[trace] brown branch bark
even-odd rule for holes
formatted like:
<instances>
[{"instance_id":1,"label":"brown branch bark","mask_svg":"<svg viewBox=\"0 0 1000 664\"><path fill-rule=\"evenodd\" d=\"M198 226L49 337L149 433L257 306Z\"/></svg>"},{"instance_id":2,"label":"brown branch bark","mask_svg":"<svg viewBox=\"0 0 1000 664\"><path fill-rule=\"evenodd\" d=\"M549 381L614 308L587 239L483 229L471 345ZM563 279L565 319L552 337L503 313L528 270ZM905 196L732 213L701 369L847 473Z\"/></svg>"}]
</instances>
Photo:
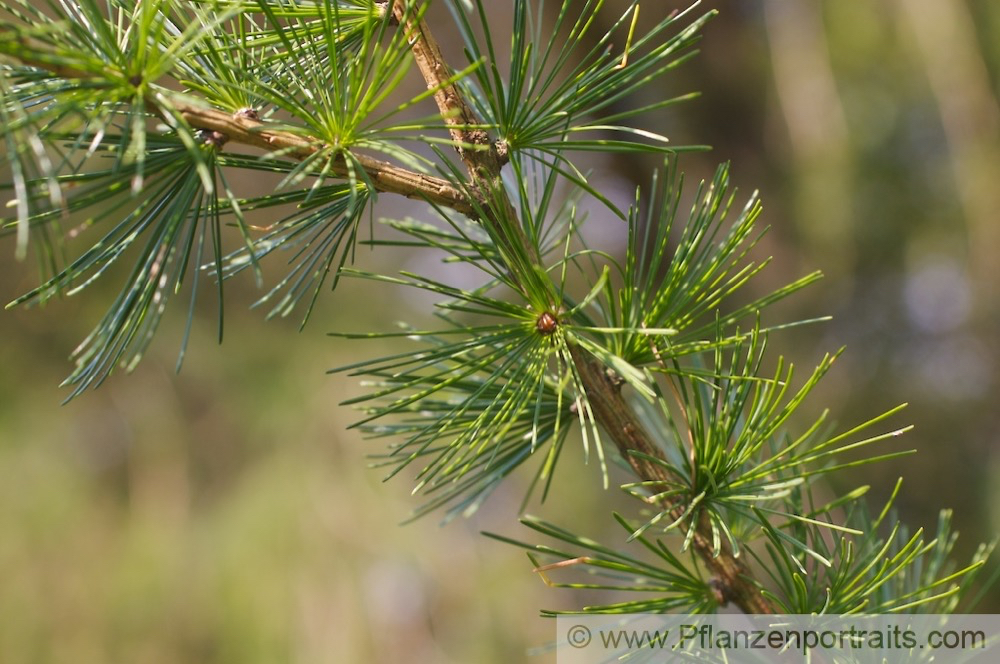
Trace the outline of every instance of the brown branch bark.
<instances>
[{"instance_id":1,"label":"brown branch bark","mask_svg":"<svg viewBox=\"0 0 1000 664\"><path fill-rule=\"evenodd\" d=\"M649 457L662 459L663 455L648 434L621 393L622 381L596 357L576 345L571 345L570 350L573 361L584 387L596 421L610 437L638 477L645 481L676 481L666 466L631 454L633 450ZM771 606L760 593L752 574L742 559L737 558L726 540L720 539L717 552L713 540L711 525L706 518L700 518L696 524L688 524L686 528L694 527L691 544L714 576L713 584L722 605L731 602L747 613L762 614L774 613ZM660 506L668 510L672 520L680 519L685 509L685 505L666 502Z\"/></svg>"},{"instance_id":2,"label":"brown branch bark","mask_svg":"<svg viewBox=\"0 0 1000 664\"><path fill-rule=\"evenodd\" d=\"M405 29L416 64L424 79L428 89L434 91L433 97L455 143L457 151L481 199L489 202L483 222L498 225L501 219L516 221L519 216L508 196L501 180L501 170L505 162L481 121L455 84L448 82L453 73L443 57L438 44L426 23L414 14L413 3L406 0L394 0L392 7L393 17ZM541 260L534 244L528 241L518 223L502 225L516 237L501 239L508 243L509 255L516 255L522 251L533 264L540 264Z\"/></svg>"},{"instance_id":3,"label":"brown branch bark","mask_svg":"<svg viewBox=\"0 0 1000 664\"><path fill-rule=\"evenodd\" d=\"M324 146L292 133L267 129L267 125L251 118L202 107L173 103L185 122L194 128L216 131L226 136L228 140L273 151L279 151L295 159L305 159ZM412 171L368 156L354 153L353 157L361 166L379 191L427 201L454 210L471 217L476 217L475 208L463 193L446 180ZM345 177L350 173L345 158L341 156L334 161L331 170L338 176Z\"/></svg>"}]
</instances>

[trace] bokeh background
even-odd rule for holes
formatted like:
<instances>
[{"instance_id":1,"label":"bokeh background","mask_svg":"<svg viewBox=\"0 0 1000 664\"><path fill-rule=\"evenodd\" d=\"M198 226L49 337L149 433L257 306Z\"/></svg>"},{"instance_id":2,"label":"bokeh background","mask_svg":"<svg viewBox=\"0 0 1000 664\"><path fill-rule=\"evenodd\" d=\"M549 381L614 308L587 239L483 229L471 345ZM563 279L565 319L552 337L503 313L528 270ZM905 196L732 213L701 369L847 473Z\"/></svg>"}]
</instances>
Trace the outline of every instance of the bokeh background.
<instances>
[{"instance_id":1,"label":"bokeh background","mask_svg":"<svg viewBox=\"0 0 1000 664\"><path fill-rule=\"evenodd\" d=\"M0 661L45 663L506 662L527 660L526 650L553 638L552 623L537 617L538 608L572 608L575 597L542 585L522 552L478 536L481 529L532 539L514 523L526 476L501 489L477 516L442 527L432 517L401 527L414 502L405 476L384 484L365 456L381 448L346 429L354 414L336 404L360 391L353 379L323 371L388 347L345 343L323 332L385 329L396 320L426 321L428 301L406 293L349 282L322 302L304 332L293 319L269 321L247 307L260 295L248 278L229 285L225 344L216 346L211 294L205 298L182 373L173 371L184 315L169 319L148 357L132 375L115 375L103 387L61 407L68 354L98 320L117 286L112 278L88 291L37 310L7 310L0 321ZM832 322L775 335L772 346L806 368L845 343L849 348L811 402L813 416L827 406L847 426L906 400L912 406L892 422L917 426L900 444L920 453L836 478L841 488L870 483L872 503L880 506L898 476L906 479L898 505L911 527L934 527L940 507L953 507L962 559L1000 526L1000 420L998 334L1000 279L1000 4L991 0L838 2L834 0L704 1L698 10L721 9L705 30L700 55L628 105L700 89L701 98L642 119L678 144L711 144L712 152L687 155L680 161L691 185L727 159L743 192L761 189L770 231L758 254L776 257L759 290L820 268L828 278L779 306L783 318L833 315ZM621 497L598 489L598 472L570 454L550 500L529 510L596 536L616 536L606 513ZM611 197L624 201L636 184L647 184L656 158L596 159L589 164ZM8 302L37 283L32 264L15 262L12 238L0 238L0 299ZM365 267L435 269L427 256L361 250L357 260ZM446 11L436 5L430 18L453 63L461 60ZM590 223L607 247L621 247L624 230L596 209ZM419 204L381 200L379 215L423 215ZM499 43L509 28L509 3L491 7ZM643 24L682 4L643 2ZM979 610L1000 612L1000 591L993 590ZM621 13L624 2L608 0L607 21Z\"/></svg>"}]
</instances>

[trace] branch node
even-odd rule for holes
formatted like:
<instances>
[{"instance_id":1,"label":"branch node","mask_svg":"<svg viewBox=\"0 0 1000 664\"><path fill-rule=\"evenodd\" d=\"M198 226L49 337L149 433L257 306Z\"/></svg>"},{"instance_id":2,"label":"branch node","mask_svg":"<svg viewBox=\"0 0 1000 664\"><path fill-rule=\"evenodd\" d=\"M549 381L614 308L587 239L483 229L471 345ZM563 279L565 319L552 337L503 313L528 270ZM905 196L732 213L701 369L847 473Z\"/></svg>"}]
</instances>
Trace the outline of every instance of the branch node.
<instances>
[{"instance_id":1,"label":"branch node","mask_svg":"<svg viewBox=\"0 0 1000 664\"><path fill-rule=\"evenodd\" d=\"M722 580L717 577L713 577L709 582L709 586L714 600L719 607L724 607L729 604L729 595L726 584L724 584Z\"/></svg>"},{"instance_id":2,"label":"branch node","mask_svg":"<svg viewBox=\"0 0 1000 664\"><path fill-rule=\"evenodd\" d=\"M616 389L620 389L623 384L624 386L625 380L616 371L611 368L606 368L604 373L609 384Z\"/></svg>"},{"instance_id":3,"label":"branch node","mask_svg":"<svg viewBox=\"0 0 1000 664\"><path fill-rule=\"evenodd\" d=\"M202 129L197 132L196 136L202 143L210 146L217 150L221 149L229 139L227 135L219 131L204 129Z\"/></svg>"},{"instance_id":4,"label":"branch node","mask_svg":"<svg viewBox=\"0 0 1000 664\"><path fill-rule=\"evenodd\" d=\"M498 164L501 166L506 165L509 161L509 151L507 143L499 138L493 144L497 157Z\"/></svg>"},{"instance_id":5,"label":"branch node","mask_svg":"<svg viewBox=\"0 0 1000 664\"><path fill-rule=\"evenodd\" d=\"M391 26L399 26L399 21L397 17L391 13L390 4L391 0L384 0L386 1L376 2L375 6L379 14L379 18L385 18L388 13L388 24Z\"/></svg>"}]
</instances>

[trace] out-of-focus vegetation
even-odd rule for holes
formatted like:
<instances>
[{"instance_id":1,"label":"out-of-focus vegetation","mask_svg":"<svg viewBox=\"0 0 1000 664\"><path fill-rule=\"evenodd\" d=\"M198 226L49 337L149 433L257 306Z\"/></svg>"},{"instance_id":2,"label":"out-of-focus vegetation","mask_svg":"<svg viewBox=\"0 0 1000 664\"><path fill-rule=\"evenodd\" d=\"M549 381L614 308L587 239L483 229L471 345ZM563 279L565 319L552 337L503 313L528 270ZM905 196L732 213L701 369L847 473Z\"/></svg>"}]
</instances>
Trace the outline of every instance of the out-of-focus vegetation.
<instances>
[{"instance_id":1,"label":"out-of-focus vegetation","mask_svg":"<svg viewBox=\"0 0 1000 664\"><path fill-rule=\"evenodd\" d=\"M225 344L216 348L210 301L196 327L183 373L172 375L182 315L162 331L154 351L132 376L116 375L104 386L61 408L58 384L70 368L65 358L107 306L96 290L37 309L4 311L0 326L3 369L0 388L0 662L37 662L505 662L522 660L525 647L551 639L551 624L535 617L537 608L561 606L566 599L543 587L520 552L477 537L480 528L516 533L512 518L524 487L506 486L474 519L440 528L432 518L397 527L413 505L404 482L382 484L380 472L367 469L365 455L379 450L346 429L353 414L334 405L358 391L349 378L323 372L377 349L325 337L323 331L385 328L397 319L423 320L425 303L408 294L349 283L324 301L302 334L294 320L266 322L245 307L256 298L250 281L228 296ZM719 160L732 159L734 177L746 190L761 188L770 231L760 252L774 253L774 283L819 267L829 278L780 306L794 316L834 314L834 321L773 337L774 345L805 364L845 343L849 348L812 402L844 422L860 421L903 400L912 403L904 416L918 426L906 439L920 454L857 472L849 485L873 484L873 502L885 497L898 475L907 479L899 503L912 526L933 525L940 507L954 507L962 557L1000 527L1000 425L998 325L1000 309L1000 41L1000 5L991 1L941 2L895 0L867 3L772 0L704 3L723 11L707 28L700 55L669 78L663 96L700 89L703 97L647 119L651 128L681 143L709 143L715 151L682 159L690 178L705 176ZM617 498L593 492L595 469L578 465L580 491L567 491L544 513L584 522L595 506ZM657 163L594 161L612 196L627 197ZM12 240L2 240L0 294L7 302L36 284L30 263L14 263ZM614 248L620 228L593 208L593 240ZM361 250L357 260L390 268L426 257ZM419 204L386 200L380 209L386 215L422 214ZM644 3L643 16L666 12L678 2ZM979 610L1000 611L1000 592L993 590ZM439 36L449 29L446 11L433 10ZM505 7L496 7L496 35L506 34ZM116 287L110 274L102 294L108 298Z\"/></svg>"}]
</instances>

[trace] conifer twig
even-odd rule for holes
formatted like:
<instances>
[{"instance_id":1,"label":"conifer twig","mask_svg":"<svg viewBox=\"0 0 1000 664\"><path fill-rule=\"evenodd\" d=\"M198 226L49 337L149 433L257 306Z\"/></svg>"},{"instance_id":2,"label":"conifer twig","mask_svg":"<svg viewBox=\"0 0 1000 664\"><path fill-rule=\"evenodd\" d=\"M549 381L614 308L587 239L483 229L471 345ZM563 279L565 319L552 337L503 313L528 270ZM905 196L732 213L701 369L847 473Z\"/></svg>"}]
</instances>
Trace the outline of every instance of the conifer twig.
<instances>
[{"instance_id":1,"label":"conifer twig","mask_svg":"<svg viewBox=\"0 0 1000 664\"><path fill-rule=\"evenodd\" d=\"M487 208L488 223L496 223L497 216L510 220L517 220L519 215L511 202L501 181L500 172L506 161L496 143L492 142L488 132L455 83L449 82L452 72L442 56L439 46L425 22L413 14L408 0L395 0L392 8L393 16L405 29L414 59L429 89L435 91L433 96L476 190L486 199L491 194L497 199L491 209ZM507 224L510 231L517 236L507 240L520 248L536 265L541 262L535 246L528 241L519 224Z\"/></svg>"},{"instance_id":2,"label":"conifer twig","mask_svg":"<svg viewBox=\"0 0 1000 664\"><path fill-rule=\"evenodd\" d=\"M267 129L266 125L253 118L188 104L172 103L183 119L193 128L217 131L225 135L229 141L280 152L295 159L304 159L322 148L321 144L292 133ZM365 171L368 177L379 191L427 201L475 218L476 210L465 194L444 179L420 173L362 154L352 153L352 157ZM331 169L334 174L343 177L349 176L350 170L344 157L340 156L335 159Z\"/></svg>"},{"instance_id":3,"label":"conifer twig","mask_svg":"<svg viewBox=\"0 0 1000 664\"><path fill-rule=\"evenodd\" d=\"M435 100L457 144L481 146L479 150L458 147L459 153L474 183L498 182L503 165L487 132L481 129L469 129L482 124L456 86L443 84L451 73L427 25L409 15L406 0L396 0L393 6L394 17L410 31L410 41L415 60L424 77L429 89L436 89ZM614 441L620 452L642 481L664 480L665 467L632 454L633 450L652 458L664 458L620 392L620 382L596 357L577 345L570 345L570 351L597 422ZM746 613L774 613L769 604L759 591L759 586L750 571L724 541L714 546L710 523L703 519L694 525L693 546L715 577L713 583L720 604L733 603ZM508 240L521 243L529 256L538 256L533 247L523 235ZM516 215L503 189L499 188L501 203L509 207L510 214ZM684 508L670 505L671 510L679 510L678 517Z\"/></svg>"},{"instance_id":4,"label":"conifer twig","mask_svg":"<svg viewBox=\"0 0 1000 664\"><path fill-rule=\"evenodd\" d=\"M622 381L608 368L594 356L578 346L572 345L570 349L575 366L585 389L596 420L615 443L623 457L643 481L666 481L670 479L666 465L654 464L645 457L663 459L663 455L652 440L621 393ZM733 603L746 613L765 614L774 612L769 603L761 594L751 572L743 561L735 556L729 544L723 539L714 544L710 524L704 517L691 527L695 528L690 543L714 575L713 584L720 604ZM687 505L668 502L662 505L669 513L672 519L680 520ZM634 455L631 451L640 452L644 457Z\"/></svg>"}]
</instances>

